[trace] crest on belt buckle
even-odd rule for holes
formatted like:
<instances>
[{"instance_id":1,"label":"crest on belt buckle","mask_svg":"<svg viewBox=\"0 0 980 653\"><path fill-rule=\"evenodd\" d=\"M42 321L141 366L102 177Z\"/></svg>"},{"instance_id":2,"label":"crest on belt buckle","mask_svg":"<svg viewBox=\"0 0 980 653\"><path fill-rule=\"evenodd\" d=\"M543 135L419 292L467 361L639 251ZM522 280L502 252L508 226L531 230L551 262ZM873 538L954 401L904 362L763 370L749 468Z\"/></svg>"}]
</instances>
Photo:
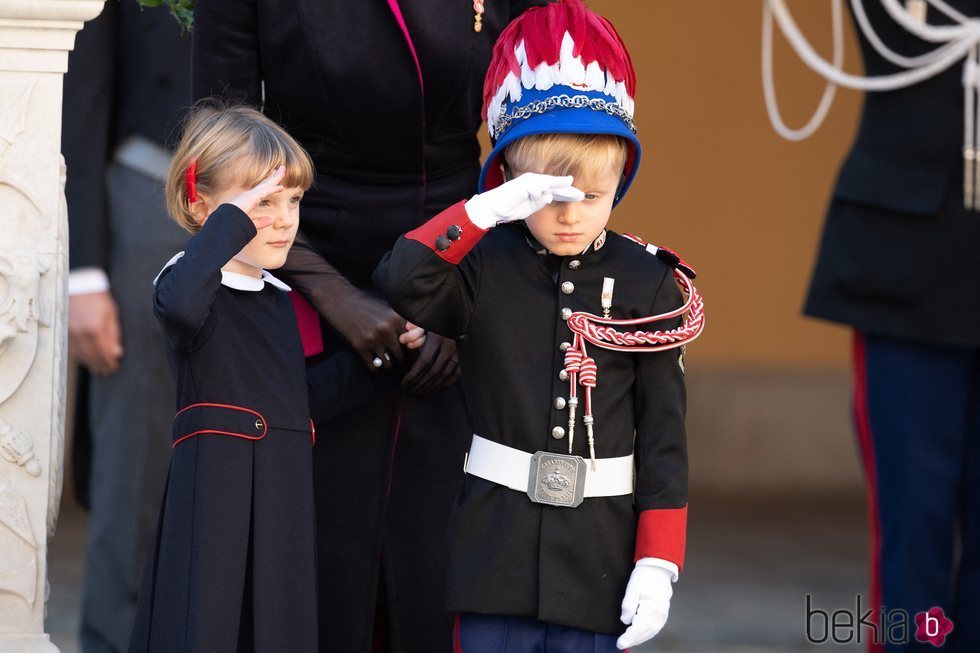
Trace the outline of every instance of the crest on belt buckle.
<instances>
[{"instance_id":1,"label":"crest on belt buckle","mask_svg":"<svg viewBox=\"0 0 980 653\"><path fill-rule=\"evenodd\" d=\"M560 507L574 508L584 500L586 465L583 457L538 451L532 456L527 494L533 502Z\"/></svg>"}]
</instances>

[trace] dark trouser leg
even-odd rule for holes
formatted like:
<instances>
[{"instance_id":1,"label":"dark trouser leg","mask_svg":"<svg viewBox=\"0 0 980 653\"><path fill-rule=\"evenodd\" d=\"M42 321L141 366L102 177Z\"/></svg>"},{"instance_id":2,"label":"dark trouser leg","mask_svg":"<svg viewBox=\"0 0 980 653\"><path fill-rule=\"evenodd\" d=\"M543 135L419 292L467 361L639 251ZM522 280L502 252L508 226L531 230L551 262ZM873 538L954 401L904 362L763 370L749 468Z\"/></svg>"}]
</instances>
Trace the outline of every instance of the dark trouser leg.
<instances>
[{"instance_id":1,"label":"dark trouser leg","mask_svg":"<svg viewBox=\"0 0 980 653\"><path fill-rule=\"evenodd\" d=\"M402 398L399 434L395 445L394 460L386 520L387 534L385 564L393 653L448 653L448 643L454 616L446 610L444 594L448 520L453 503L462 485L464 456L472 437L459 384L423 399Z\"/></svg>"},{"instance_id":2,"label":"dark trouser leg","mask_svg":"<svg viewBox=\"0 0 980 653\"><path fill-rule=\"evenodd\" d=\"M531 618L523 617L462 613L457 618L454 636L454 653L619 653L615 644L617 636L547 623Z\"/></svg>"},{"instance_id":3,"label":"dark trouser leg","mask_svg":"<svg viewBox=\"0 0 980 653\"><path fill-rule=\"evenodd\" d=\"M547 624L528 618L463 613L458 616L455 637L455 653L546 653L546 632Z\"/></svg>"},{"instance_id":4,"label":"dark trouser leg","mask_svg":"<svg viewBox=\"0 0 980 653\"><path fill-rule=\"evenodd\" d=\"M963 505L961 524L962 542L954 603L954 632L950 635L955 653L968 653L980 650L980 565L980 351L975 351L973 358L972 381L966 449L964 460Z\"/></svg>"},{"instance_id":5,"label":"dark trouser leg","mask_svg":"<svg viewBox=\"0 0 980 653\"><path fill-rule=\"evenodd\" d=\"M915 614L937 605L949 613L954 542L959 509L969 387L970 360L967 350L923 345L887 338L867 336L857 339L856 362L859 370L864 365L864 377L858 376L858 423L870 448L872 466L867 470L878 512L879 545L878 558L882 600L885 608L907 610L911 622ZM914 625L910 626L908 645L887 644L888 653L935 649L928 645L914 642ZM860 400L863 382L864 404Z\"/></svg>"}]
</instances>

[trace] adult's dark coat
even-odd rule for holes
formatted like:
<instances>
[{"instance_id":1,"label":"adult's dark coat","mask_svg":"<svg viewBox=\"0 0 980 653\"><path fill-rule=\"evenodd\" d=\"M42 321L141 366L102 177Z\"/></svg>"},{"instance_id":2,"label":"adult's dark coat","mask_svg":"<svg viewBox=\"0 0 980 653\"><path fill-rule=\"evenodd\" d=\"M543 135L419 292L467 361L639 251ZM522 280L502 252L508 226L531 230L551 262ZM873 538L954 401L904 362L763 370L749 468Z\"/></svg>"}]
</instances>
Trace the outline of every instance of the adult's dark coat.
<instances>
[{"instance_id":1,"label":"adult's dark coat","mask_svg":"<svg viewBox=\"0 0 980 653\"><path fill-rule=\"evenodd\" d=\"M110 219L110 204L114 189L107 188L104 178L116 147L133 133L163 145L169 131L176 128L190 98L190 39L183 37L175 20L164 12L149 12L129 3L107 4L99 16L86 24L69 59L69 71L65 78L64 103L63 150L69 170L66 185L72 230L70 244L70 268L97 266L105 270L111 270L113 248L121 245ZM154 275L173 252L167 252L160 261L154 262Z\"/></svg>"},{"instance_id":2,"label":"adult's dark coat","mask_svg":"<svg viewBox=\"0 0 980 653\"><path fill-rule=\"evenodd\" d=\"M285 126L312 154L317 172L316 186L304 196L301 230L315 250L357 286L370 290L370 273L397 237L454 202L475 193L480 151L476 135L481 123L482 83L495 38L511 19L529 6L545 0L487 1L482 33L475 33L472 1L464 0L321 2L310 0L198 0L195 18L193 84L196 97L219 94L264 106L264 112ZM443 606L445 531L452 500L462 480L462 463L471 433L457 386L420 401L403 397L396 381L370 407L322 428L326 446L315 451L317 494L321 639L324 650L363 653L371 649L376 611L389 613L391 650L424 653L450 650L451 616ZM293 287L310 294L318 282L295 270L282 274ZM327 333L327 348L347 347L339 335Z\"/></svg>"},{"instance_id":3,"label":"adult's dark coat","mask_svg":"<svg viewBox=\"0 0 980 653\"><path fill-rule=\"evenodd\" d=\"M980 214L963 209L963 94L959 64L940 75L904 90L866 94L859 132L837 180L805 309L806 314L851 325L860 331L925 343L966 346L980 346L980 256L976 256L980 235ZM900 53L912 55L932 48L898 26L877 2L865 2L866 13L886 44ZM898 68L883 59L862 36L861 45L867 74L874 76L898 72ZM970 17L980 15L980 2L961 0L949 3ZM930 22L942 22L937 12L930 9Z\"/></svg>"}]
</instances>

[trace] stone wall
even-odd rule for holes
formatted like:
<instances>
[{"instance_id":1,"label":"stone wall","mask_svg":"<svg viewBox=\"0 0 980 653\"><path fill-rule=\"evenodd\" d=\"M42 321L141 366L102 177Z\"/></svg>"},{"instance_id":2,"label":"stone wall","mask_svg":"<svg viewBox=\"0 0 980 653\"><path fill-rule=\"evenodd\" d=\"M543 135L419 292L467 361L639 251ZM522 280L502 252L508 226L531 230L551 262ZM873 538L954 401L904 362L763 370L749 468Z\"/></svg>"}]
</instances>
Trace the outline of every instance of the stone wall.
<instances>
[{"instance_id":1,"label":"stone wall","mask_svg":"<svg viewBox=\"0 0 980 653\"><path fill-rule=\"evenodd\" d=\"M62 80L77 30L101 11L103 0L0 0L0 649L6 653L56 652L44 631L47 543L55 530L62 479L66 372L66 339L67 217L64 196L65 166L60 151Z\"/></svg>"}]
</instances>

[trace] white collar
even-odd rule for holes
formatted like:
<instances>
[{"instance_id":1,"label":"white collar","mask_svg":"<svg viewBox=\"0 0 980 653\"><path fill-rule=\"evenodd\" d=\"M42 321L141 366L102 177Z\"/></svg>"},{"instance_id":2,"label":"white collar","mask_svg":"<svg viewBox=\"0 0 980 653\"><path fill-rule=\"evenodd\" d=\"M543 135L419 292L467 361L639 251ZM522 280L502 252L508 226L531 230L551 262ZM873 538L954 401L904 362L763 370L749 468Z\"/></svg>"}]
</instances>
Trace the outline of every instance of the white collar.
<instances>
[{"instance_id":1,"label":"white collar","mask_svg":"<svg viewBox=\"0 0 980 653\"><path fill-rule=\"evenodd\" d=\"M276 288L287 292L292 291L290 287L267 271L263 269L261 279L251 276L233 272L222 270L222 285L238 290L249 291L261 291L267 282Z\"/></svg>"},{"instance_id":2,"label":"white collar","mask_svg":"<svg viewBox=\"0 0 980 653\"><path fill-rule=\"evenodd\" d=\"M292 290L289 286L265 270L262 270L262 277L258 278L238 273L222 270L222 276L221 285L238 290L249 291L261 291L267 283L280 290L288 292ZM158 275L154 278L153 283L155 285L160 276L165 269L171 266L184 255L184 252L179 252L165 264Z\"/></svg>"}]
</instances>

